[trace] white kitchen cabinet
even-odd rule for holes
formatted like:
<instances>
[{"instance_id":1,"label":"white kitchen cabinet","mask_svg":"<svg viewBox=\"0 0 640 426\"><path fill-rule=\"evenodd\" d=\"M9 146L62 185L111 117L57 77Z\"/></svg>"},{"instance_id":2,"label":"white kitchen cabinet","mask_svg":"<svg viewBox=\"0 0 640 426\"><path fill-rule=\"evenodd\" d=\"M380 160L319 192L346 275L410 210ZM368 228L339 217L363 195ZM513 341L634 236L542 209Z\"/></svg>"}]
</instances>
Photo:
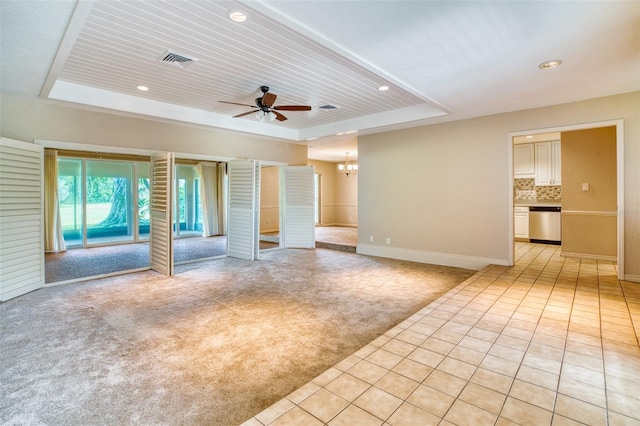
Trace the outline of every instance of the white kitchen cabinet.
<instances>
[{"instance_id":1,"label":"white kitchen cabinet","mask_svg":"<svg viewBox=\"0 0 640 426\"><path fill-rule=\"evenodd\" d=\"M550 141L548 142L541 142L535 143L535 186L548 186L561 185L561 164L560 141Z\"/></svg>"},{"instance_id":2,"label":"white kitchen cabinet","mask_svg":"<svg viewBox=\"0 0 640 426\"><path fill-rule=\"evenodd\" d=\"M552 163L553 185L561 185L561 143L562 142L558 141L551 142L552 146Z\"/></svg>"},{"instance_id":3,"label":"white kitchen cabinet","mask_svg":"<svg viewBox=\"0 0 640 426\"><path fill-rule=\"evenodd\" d=\"M514 237L528 239L529 237L529 207L514 207Z\"/></svg>"},{"instance_id":4,"label":"white kitchen cabinet","mask_svg":"<svg viewBox=\"0 0 640 426\"><path fill-rule=\"evenodd\" d=\"M534 143L528 143L526 144L516 144L513 149L514 165L514 178L535 178L535 172Z\"/></svg>"}]
</instances>

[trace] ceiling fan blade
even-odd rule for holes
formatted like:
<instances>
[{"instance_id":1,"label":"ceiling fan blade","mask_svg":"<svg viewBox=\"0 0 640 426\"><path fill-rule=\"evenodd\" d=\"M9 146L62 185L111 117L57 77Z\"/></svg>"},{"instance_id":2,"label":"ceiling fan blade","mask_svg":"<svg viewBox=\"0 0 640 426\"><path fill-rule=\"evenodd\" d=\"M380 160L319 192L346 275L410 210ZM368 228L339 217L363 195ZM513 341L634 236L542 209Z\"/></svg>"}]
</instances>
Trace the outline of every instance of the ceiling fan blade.
<instances>
[{"instance_id":1,"label":"ceiling fan blade","mask_svg":"<svg viewBox=\"0 0 640 426\"><path fill-rule=\"evenodd\" d=\"M270 112L272 112L276 115L276 119L279 121L284 121L288 118L278 112L273 110Z\"/></svg>"},{"instance_id":2,"label":"ceiling fan blade","mask_svg":"<svg viewBox=\"0 0 640 426\"><path fill-rule=\"evenodd\" d=\"M239 103L223 101L219 101L217 102L228 104L244 106L249 107L256 108L256 106L254 105L243 104Z\"/></svg>"},{"instance_id":3,"label":"ceiling fan blade","mask_svg":"<svg viewBox=\"0 0 640 426\"><path fill-rule=\"evenodd\" d=\"M311 106L297 105L283 105L279 106L275 106L272 108L276 110L293 111L308 111L312 109L312 107Z\"/></svg>"},{"instance_id":4,"label":"ceiling fan blade","mask_svg":"<svg viewBox=\"0 0 640 426\"><path fill-rule=\"evenodd\" d=\"M254 110L247 112L236 115L231 118L236 118L248 115L257 112Z\"/></svg>"},{"instance_id":5,"label":"ceiling fan blade","mask_svg":"<svg viewBox=\"0 0 640 426\"><path fill-rule=\"evenodd\" d=\"M274 104L277 97L277 95L270 93L266 93L265 92L262 98L262 104L265 106L270 107Z\"/></svg>"}]
</instances>

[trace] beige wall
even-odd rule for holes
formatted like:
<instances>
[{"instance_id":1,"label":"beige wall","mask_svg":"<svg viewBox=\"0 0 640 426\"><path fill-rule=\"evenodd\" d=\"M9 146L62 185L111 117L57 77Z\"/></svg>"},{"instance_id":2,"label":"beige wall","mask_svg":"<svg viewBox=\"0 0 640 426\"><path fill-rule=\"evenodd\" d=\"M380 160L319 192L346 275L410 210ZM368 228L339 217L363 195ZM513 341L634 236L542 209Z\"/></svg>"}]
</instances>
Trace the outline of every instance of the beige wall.
<instances>
[{"instance_id":1,"label":"beige wall","mask_svg":"<svg viewBox=\"0 0 640 426\"><path fill-rule=\"evenodd\" d=\"M347 176L336 172L336 217L335 221L336 225L345 226L358 226L358 175L351 175ZM333 167L337 170L337 163L333 163Z\"/></svg>"},{"instance_id":2,"label":"beige wall","mask_svg":"<svg viewBox=\"0 0 640 426\"><path fill-rule=\"evenodd\" d=\"M629 279L640 280L640 140L640 91L626 94L566 104L445 123L359 137L358 211L359 251L435 263L477 266L490 262L507 263L512 243L509 239L509 183L508 132L541 129L624 118L625 154L625 208L624 212L625 244L624 250L625 272ZM29 142L35 138L93 144L283 162L292 165L306 165L306 146L286 143L251 135L208 128L201 128L77 109L55 103L3 94L0 135ZM387 236L391 239L389 245L384 244ZM375 236L371 244L368 236ZM325 179L331 179L328 171Z\"/></svg>"},{"instance_id":3,"label":"beige wall","mask_svg":"<svg viewBox=\"0 0 640 426\"><path fill-rule=\"evenodd\" d=\"M336 223L336 168L336 163L314 160L309 160L307 165L314 166L315 172L321 175L321 224L329 226Z\"/></svg>"},{"instance_id":4,"label":"beige wall","mask_svg":"<svg viewBox=\"0 0 640 426\"><path fill-rule=\"evenodd\" d=\"M565 132L561 134L562 146L562 185L563 189L562 206L562 254L577 255L588 257L615 257L617 253L617 238L616 217L611 213L617 210L617 196L616 127L610 127ZM586 192L582 187L583 182L590 186Z\"/></svg>"},{"instance_id":5,"label":"beige wall","mask_svg":"<svg viewBox=\"0 0 640 426\"><path fill-rule=\"evenodd\" d=\"M261 188L260 195L260 232L263 233L279 231L279 223L280 217L279 213L280 195L280 167L275 167L262 167L260 183Z\"/></svg>"},{"instance_id":6,"label":"beige wall","mask_svg":"<svg viewBox=\"0 0 640 426\"><path fill-rule=\"evenodd\" d=\"M254 135L211 128L191 126L170 122L152 120L142 117L131 117L103 112L84 110L61 103L2 93L0 132L3 137L30 142L38 139L122 148L133 148L152 151L167 151L208 156L227 159L242 158L286 163L290 165L305 165L307 158L307 146Z\"/></svg>"},{"instance_id":7,"label":"beige wall","mask_svg":"<svg viewBox=\"0 0 640 426\"><path fill-rule=\"evenodd\" d=\"M626 94L566 104L452 122L359 137L359 239L358 248L360 252L444 264L453 264L479 267L487 262L508 263L512 243L509 239L509 182L508 133L619 119L624 119L625 153L625 273L631 278L640 280L640 154L640 92ZM374 236L374 243L369 243L369 236ZM391 238L391 244L386 245L386 237Z\"/></svg>"},{"instance_id":8,"label":"beige wall","mask_svg":"<svg viewBox=\"0 0 640 426\"><path fill-rule=\"evenodd\" d=\"M338 163L329 162L314 160L309 160L308 164L315 167L315 172L321 174L321 224L328 226L336 225L343 226L358 226L358 176L351 175L347 177L338 173Z\"/></svg>"}]
</instances>

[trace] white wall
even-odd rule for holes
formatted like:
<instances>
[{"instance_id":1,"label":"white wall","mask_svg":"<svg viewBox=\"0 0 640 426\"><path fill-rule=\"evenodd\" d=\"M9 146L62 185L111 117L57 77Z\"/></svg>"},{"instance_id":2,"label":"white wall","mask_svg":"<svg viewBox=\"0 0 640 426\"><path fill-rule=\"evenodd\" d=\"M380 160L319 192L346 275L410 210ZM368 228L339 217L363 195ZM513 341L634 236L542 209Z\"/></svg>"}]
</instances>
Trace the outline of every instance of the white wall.
<instances>
[{"instance_id":1,"label":"white wall","mask_svg":"<svg viewBox=\"0 0 640 426\"><path fill-rule=\"evenodd\" d=\"M488 263L508 263L510 243L508 237L509 211L508 170L508 133L624 118L625 140L625 272L629 279L640 280L640 152L640 91L610 97L452 122L359 137L359 252L434 263L478 268ZM391 244L386 244L386 237L391 237ZM374 236L374 243L369 242L369 236Z\"/></svg>"}]
</instances>

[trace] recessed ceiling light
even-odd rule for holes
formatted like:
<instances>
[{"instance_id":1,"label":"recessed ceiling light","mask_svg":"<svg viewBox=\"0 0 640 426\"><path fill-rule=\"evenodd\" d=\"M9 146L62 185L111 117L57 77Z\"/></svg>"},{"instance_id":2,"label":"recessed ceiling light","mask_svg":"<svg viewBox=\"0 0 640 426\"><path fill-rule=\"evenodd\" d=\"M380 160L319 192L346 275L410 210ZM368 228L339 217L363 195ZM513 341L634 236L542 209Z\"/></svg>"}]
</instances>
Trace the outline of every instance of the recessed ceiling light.
<instances>
[{"instance_id":1,"label":"recessed ceiling light","mask_svg":"<svg viewBox=\"0 0 640 426\"><path fill-rule=\"evenodd\" d=\"M379 86L378 90L381 91L385 91L389 90L389 86L385 85L381 85L383 86Z\"/></svg>"},{"instance_id":2,"label":"recessed ceiling light","mask_svg":"<svg viewBox=\"0 0 640 426\"><path fill-rule=\"evenodd\" d=\"M148 86L140 85L136 87L138 88L137 89L141 91L148 91L149 89L149 87Z\"/></svg>"},{"instance_id":3,"label":"recessed ceiling light","mask_svg":"<svg viewBox=\"0 0 640 426\"><path fill-rule=\"evenodd\" d=\"M544 70L549 69L551 69L557 67L562 64L562 60L558 59L554 60L552 60L544 62L539 65L539 68Z\"/></svg>"},{"instance_id":4,"label":"recessed ceiling light","mask_svg":"<svg viewBox=\"0 0 640 426\"><path fill-rule=\"evenodd\" d=\"M312 141L318 139L317 137L313 137L306 139L308 141Z\"/></svg>"},{"instance_id":5,"label":"recessed ceiling light","mask_svg":"<svg viewBox=\"0 0 640 426\"><path fill-rule=\"evenodd\" d=\"M234 22L238 23L242 23L246 21L248 17L244 12L237 10L230 10L227 14L228 18Z\"/></svg>"}]
</instances>

